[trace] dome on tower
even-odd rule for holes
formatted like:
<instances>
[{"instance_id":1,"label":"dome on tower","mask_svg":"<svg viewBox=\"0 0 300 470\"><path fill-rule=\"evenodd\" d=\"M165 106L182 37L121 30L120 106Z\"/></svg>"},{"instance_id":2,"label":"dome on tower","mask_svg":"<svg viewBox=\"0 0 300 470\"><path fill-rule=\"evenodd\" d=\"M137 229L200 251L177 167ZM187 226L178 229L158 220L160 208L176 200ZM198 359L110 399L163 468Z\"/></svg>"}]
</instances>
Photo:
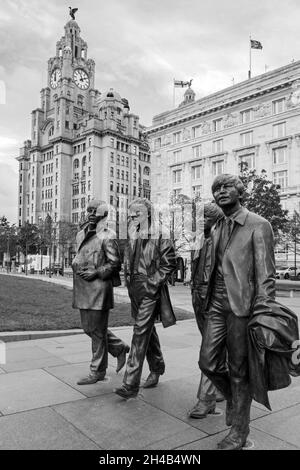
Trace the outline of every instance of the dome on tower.
<instances>
[{"instance_id":1,"label":"dome on tower","mask_svg":"<svg viewBox=\"0 0 300 470\"><path fill-rule=\"evenodd\" d=\"M64 26L66 32L72 32L72 30L78 30L76 31L80 32L80 28L77 22L76 21L71 19L66 23L65 28Z\"/></svg>"},{"instance_id":2,"label":"dome on tower","mask_svg":"<svg viewBox=\"0 0 300 470\"><path fill-rule=\"evenodd\" d=\"M195 101L195 98L196 94L193 89L189 86L185 92L184 95L184 100L180 103L179 107L180 107L193 102Z\"/></svg>"},{"instance_id":3,"label":"dome on tower","mask_svg":"<svg viewBox=\"0 0 300 470\"><path fill-rule=\"evenodd\" d=\"M111 88L107 91L102 94L100 102L108 100L113 101L117 101L122 102L122 99L119 93L117 92L112 88Z\"/></svg>"}]
</instances>

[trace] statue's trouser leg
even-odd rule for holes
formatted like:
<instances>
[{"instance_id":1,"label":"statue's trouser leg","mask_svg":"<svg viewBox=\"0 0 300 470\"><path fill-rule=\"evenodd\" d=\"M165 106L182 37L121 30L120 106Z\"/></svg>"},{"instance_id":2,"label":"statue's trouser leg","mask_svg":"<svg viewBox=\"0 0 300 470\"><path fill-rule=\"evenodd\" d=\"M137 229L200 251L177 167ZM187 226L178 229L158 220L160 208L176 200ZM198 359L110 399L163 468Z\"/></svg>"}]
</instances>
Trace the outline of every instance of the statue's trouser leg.
<instances>
[{"instance_id":1,"label":"statue's trouser leg","mask_svg":"<svg viewBox=\"0 0 300 470\"><path fill-rule=\"evenodd\" d=\"M146 358L149 365L150 371L157 373L161 375L165 372L165 365L162 353L159 338L155 326L153 326L148 346L146 353Z\"/></svg>"},{"instance_id":2,"label":"statue's trouser leg","mask_svg":"<svg viewBox=\"0 0 300 470\"><path fill-rule=\"evenodd\" d=\"M118 357L124 350L124 349L127 345L126 343L115 335L108 329L107 332L108 352L110 354L114 357Z\"/></svg>"},{"instance_id":3,"label":"statue's trouser leg","mask_svg":"<svg viewBox=\"0 0 300 470\"><path fill-rule=\"evenodd\" d=\"M206 317L199 364L203 371L221 391L229 402L232 402L233 408L232 430L239 429L242 434L248 434L249 430L250 410L251 401L249 396L248 373L247 334L247 324L249 319L246 317L238 317L231 311L225 286L216 284L212 297L209 309ZM227 349L229 372L226 369L226 364L224 360L224 349Z\"/></svg>"},{"instance_id":4,"label":"statue's trouser leg","mask_svg":"<svg viewBox=\"0 0 300 470\"><path fill-rule=\"evenodd\" d=\"M202 336L203 335L205 318L203 310L203 305L205 297L206 287L205 288L205 293L203 289L197 287L193 289L192 295L192 299L193 307L198 328ZM207 376L202 372L201 375L197 396L198 400L205 401L215 401L216 399L217 390L215 386Z\"/></svg>"},{"instance_id":5,"label":"statue's trouser leg","mask_svg":"<svg viewBox=\"0 0 300 470\"><path fill-rule=\"evenodd\" d=\"M106 372L108 361L107 327L108 323L109 310L81 310L80 311L82 327L84 331L92 340L92 358L90 366L91 373L96 374L101 374Z\"/></svg>"},{"instance_id":6,"label":"statue's trouser leg","mask_svg":"<svg viewBox=\"0 0 300 470\"><path fill-rule=\"evenodd\" d=\"M133 281L131 288L131 300L132 314L135 320L133 330L133 334L130 351L127 362L123 382L129 388L135 389L139 388L144 360L149 346L148 358L150 367L156 368L158 373L164 373L164 362L159 343L157 334L154 328L156 313L155 311L157 300L147 297L144 286L144 282ZM155 356L150 358L151 351Z\"/></svg>"}]
</instances>

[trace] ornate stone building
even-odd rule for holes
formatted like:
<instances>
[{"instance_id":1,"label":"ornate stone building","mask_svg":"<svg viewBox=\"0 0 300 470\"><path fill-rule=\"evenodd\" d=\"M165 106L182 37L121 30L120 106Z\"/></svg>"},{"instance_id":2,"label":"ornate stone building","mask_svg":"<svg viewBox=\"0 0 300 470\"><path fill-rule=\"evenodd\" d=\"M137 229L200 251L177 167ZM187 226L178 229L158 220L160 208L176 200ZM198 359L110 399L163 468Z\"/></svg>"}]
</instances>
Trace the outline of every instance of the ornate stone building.
<instances>
[{"instance_id":1,"label":"ornate stone building","mask_svg":"<svg viewBox=\"0 0 300 470\"><path fill-rule=\"evenodd\" d=\"M55 56L48 60L48 82L46 88L41 90L41 102L40 107L32 111L32 131L30 140L25 141L18 157L19 165L19 182L18 221L21 226L24 222L35 223L49 215L54 222L69 221L78 224L83 217L88 200L93 196L107 201L116 208L127 205L130 200L139 195L150 198L150 152L145 136L145 128L140 125L138 116L130 112L129 102L112 89L102 94L95 87L95 62L87 57L87 43L80 37L80 28L75 20L70 20L65 26L64 36L57 42Z\"/></svg>"},{"instance_id":2,"label":"ornate stone building","mask_svg":"<svg viewBox=\"0 0 300 470\"><path fill-rule=\"evenodd\" d=\"M173 195L185 194L190 197L199 193L204 200L211 200L211 185L215 176L224 172L239 174L240 162L247 162L249 168L255 168L259 174L262 169L267 171L267 176L275 182L281 185L281 196L283 208L300 211L300 61L298 61L235 85L195 101L195 93L190 88L186 90L183 101L178 108L156 115L153 119L153 124L147 131L152 153L152 177L151 192L153 202L166 201Z\"/></svg>"}]
</instances>

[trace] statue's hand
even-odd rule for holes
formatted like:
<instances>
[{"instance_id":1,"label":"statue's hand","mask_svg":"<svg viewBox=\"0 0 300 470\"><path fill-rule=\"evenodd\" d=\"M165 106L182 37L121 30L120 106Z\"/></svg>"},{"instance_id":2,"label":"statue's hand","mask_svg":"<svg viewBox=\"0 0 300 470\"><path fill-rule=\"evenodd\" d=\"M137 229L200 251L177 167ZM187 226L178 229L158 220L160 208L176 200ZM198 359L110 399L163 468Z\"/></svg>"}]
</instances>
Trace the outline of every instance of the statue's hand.
<instances>
[{"instance_id":1,"label":"statue's hand","mask_svg":"<svg viewBox=\"0 0 300 470\"><path fill-rule=\"evenodd\" d=\"M98 277L98 273L96 269L87 269L87 268L82 270L77 273L81 278L89 282L90 282L97 278Z\"/></svg>"}]
</instances>

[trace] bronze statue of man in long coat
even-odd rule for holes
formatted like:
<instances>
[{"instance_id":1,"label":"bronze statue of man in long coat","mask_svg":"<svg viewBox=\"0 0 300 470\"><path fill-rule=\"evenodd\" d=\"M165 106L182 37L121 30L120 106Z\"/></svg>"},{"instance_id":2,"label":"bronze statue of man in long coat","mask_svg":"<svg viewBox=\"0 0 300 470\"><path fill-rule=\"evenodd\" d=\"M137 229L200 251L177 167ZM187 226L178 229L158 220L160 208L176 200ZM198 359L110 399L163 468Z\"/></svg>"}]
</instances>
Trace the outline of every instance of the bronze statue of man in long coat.
<instances>
[{"instance_id":1,"label":"bronze statue of man in long coat","mask_svg":"<svg viewBox=\"0 0 300 470\"><path fill-rule=\"evenodd\" d=\"M87 208L88 222L82 230L77 234L77 241L78 249L72 265L73 271L73 307L80 310L81 321L83 330L92 339L92 360L90 366L90 374L78 381L79 385L91 384L104 380L108 363L108 352L117 358L117 372L124 366L126 359L126 354L129 350L129 346L111 332L108 328L108 322L109 310L114 307L113 298L113 287L121 284L119 273L121 267L120 256L115 234L107 225L108 206L105 202L93 199L88 204Z\"/></svg>"},{"instance_id":2,"label":"bronze statue of man in long coat","mask_svg":"<svg viewBox=\"0 0 300 470\"><path fill-rule=\"evenodd\" d=\"M156 386L159 380L159 376L165 372L165 365L157 332L154 324L157 317L160 316L164 326L170 326L176 322L168 292L167 283L168 276L176 269L175 253L173 245L169 239L163 238L162 234L151 236L151 210L152 206L149 200L142 198L138 198L129 205L129 239L125 252L125 277L131 302L132 315L134 320L133 336L122 387L115 390L118 395L126 399L134 397L138 394L144 360L146 356L149 365L150 373L143 387L148 388Z\"/></svg>"}]
</instances>

